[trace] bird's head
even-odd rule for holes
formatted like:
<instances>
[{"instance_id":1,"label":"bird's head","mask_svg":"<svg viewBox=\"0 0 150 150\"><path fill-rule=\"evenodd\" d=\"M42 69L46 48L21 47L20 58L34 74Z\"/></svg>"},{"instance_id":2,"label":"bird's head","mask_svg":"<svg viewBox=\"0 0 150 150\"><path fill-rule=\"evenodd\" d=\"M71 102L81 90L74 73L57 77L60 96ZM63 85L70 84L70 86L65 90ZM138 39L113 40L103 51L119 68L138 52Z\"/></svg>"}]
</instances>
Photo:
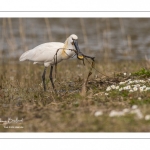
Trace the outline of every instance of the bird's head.
<instances>
[{"instance_id":1,"label":"bird's head","mask_svg":"<svg viewBox=\"0 0 150 150\"><path fill-rule=\"evenodd\" d=\"M81 60L85 59L84 58L79 48L78 43L78 38L75 34L71 34L73 35L70 35L69 39L71 42L71 43L75 48L77 52L77 58Z\"/></svg>"}]
</instances>

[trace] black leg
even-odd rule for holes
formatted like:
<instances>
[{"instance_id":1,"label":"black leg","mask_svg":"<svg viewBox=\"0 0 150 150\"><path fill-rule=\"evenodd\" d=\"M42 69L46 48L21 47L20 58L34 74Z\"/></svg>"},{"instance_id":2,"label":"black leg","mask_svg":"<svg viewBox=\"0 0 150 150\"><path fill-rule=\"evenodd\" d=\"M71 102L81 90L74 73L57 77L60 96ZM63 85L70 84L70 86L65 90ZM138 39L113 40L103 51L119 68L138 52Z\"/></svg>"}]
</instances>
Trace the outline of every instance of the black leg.
<instances>
[{"instance_id":1,"label":"black leg","mask_svg":"<svg viewBox=\"0 0 150 150\"><path fill-rule=\"evenodd\" d=\"M47 68L45 66L44 71L42 77L43 83L44 91L46 91L45 78L46 70Z\"/></svg>"},{"instance_id":2,"label":"black leg","mask_svg":"<svg viewBox=\"0 0 150 150\"><path fill-rule=\"evenodd\" d=\"M53 66L51 66L50 73L49 77L53 88L56 93L56 91L55 86L54 86L52 74L53 70Z\"/></svg>"}]
</instances>

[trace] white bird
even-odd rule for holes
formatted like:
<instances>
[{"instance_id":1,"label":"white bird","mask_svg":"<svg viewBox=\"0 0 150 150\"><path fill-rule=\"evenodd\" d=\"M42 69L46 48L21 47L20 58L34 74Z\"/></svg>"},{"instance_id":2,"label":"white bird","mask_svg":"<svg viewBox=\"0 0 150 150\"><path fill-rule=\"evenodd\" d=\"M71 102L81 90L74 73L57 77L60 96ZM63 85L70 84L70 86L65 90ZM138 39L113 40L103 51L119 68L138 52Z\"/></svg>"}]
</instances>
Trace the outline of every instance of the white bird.
<instances>
[{"instance_id":1,"label":"white bird","mask_svg":"<svg viewBox=\"0 0 150 150\"><path fill-rule=\"evenodd\" d=\"M49 77L53 88L56 92L55 87L53 81L52 74L53 70L53 66L62 61L70 58L74 55L77 54L77 58L81 60L83 60L85 55L83 55L80 51L79 47L78 46L78 41L77 43L78 38L75 34L71 34L66 40L65 43L58 42L54 42L46 43L40 45L32 49L27 51L20 56L19 60L22 61L32 61L34 65L35 64L42 64L45 66L44 71L42 77L44 89L44 91L46 91L45 78L46 71L47 67L51 66L50 73Z\"/></svg>"}]
</instances>

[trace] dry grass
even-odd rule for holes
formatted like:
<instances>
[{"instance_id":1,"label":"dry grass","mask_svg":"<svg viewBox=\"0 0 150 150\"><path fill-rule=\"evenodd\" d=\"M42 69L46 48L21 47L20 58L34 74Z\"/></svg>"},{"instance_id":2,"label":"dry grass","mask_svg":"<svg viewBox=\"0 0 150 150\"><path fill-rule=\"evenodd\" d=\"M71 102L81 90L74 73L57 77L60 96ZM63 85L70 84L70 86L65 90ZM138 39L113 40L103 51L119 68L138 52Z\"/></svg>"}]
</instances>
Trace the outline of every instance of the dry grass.
<instances>
[{"instance_id":1,"label":"dry grass","mask_svg":"<svg viewBox=\"0 0 150 150\"><path fill-rule=\"evenodd\" d=\"M33 65L30 63L20 63L16 61L9 62L0 65L1 74L0 89L0 115L2 120L7 120L9 117L13 119L17 117L24 120L21 124L5 124L5 126L21 126L24 128L16 129L4 128L4 124L2 122L0 126L0 131L9 132L13 131L18 132L22 131L25 132L48 132L46 131L55 132L117 132L121 131L128 132L139 132L150 131L149 125L150 121L146 121L145 119L139 119L134 115L131 114L119 117L109 117L110 110L121 110L125 108L131 108L133 104L137 104L144 115L150 114L150 100L149 98L150 92L143 94L137 95L137 93L124 95L119 93L108 96L104 94L108 85L115 84L126 79L121 73L128 72L134 72L140 70L146 63L127 62L117 63L96 63L96 68L102 73L107 75L107 77L102 75L94 70L88 81L86 95L82 96L80 93L81 89L89 70L88 65L83 66L81 62L77 60L70 60L69 63L65 61L58 65L57 79L55 80L55 84L58 91L58 96L53 91L48 76L49 72L47 72L47 79L46 81L48 89L45 93L43 90L41 76L43 70L42 66ZM94 115L96 111L103 111L103 115L97 117ZM143 101L139 102L138 97L142 97ZM121 74L118 77L117 74Z\"/></svg>"}]
</instances>

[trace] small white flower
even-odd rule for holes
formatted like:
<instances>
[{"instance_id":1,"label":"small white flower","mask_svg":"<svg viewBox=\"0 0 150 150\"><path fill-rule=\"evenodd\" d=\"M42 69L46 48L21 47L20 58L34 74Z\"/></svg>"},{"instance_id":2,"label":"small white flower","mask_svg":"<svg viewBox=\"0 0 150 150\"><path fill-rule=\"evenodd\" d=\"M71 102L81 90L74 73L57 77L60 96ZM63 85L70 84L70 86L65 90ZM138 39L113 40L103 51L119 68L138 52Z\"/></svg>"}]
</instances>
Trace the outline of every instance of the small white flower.
<instances>
[{"instance_id":1,"label":"small white flower","mask_svg":"<svg viewBox=\"0 0 150 150\"><path fill-rule=\"evenodd\" d=\"M143 80L139 80L139 82L144 83L146 82Z\"/></svg>"},{"instance_id":2,"label":"small white flower","mask_svg":"<svg viewBox=\"0 0 150 150\"><path fill-rule=\"evenodd\" d=\"M126 80L129 81L131 81L131 79Z\"/></svg>"},{"instance_id":3,"label":"small white flower","mask_svg":"<svg viewBox=\"0 0 150 150\"><path fill-rule=\"evenodd\" d=\"M133 105L132 108L133 109L137 109L139 107L137 105Z\"/></svg>"},{"instance_id":4,"label":"small white flower","mask_svg":"<svg viewBox=\"0 0 150 150\"><path fill-rule=\"evenodd\" d=\"M121 82L119 83L120 85L125 84L125 82Z\"/></svg>"},{"instance_id":5,"label":"small white flower","mask_svg":"<svg viewBox=\"0 0 150 150\"><path fill-rule=\"evenodd\" d=\"M131 114L136 114L136 115L138 119L142 119L143 118L143 114L141 113L140 109L133 109L132 111L131 109Z\"/></svg>"},{"instance_id":6,"label":"small white flower","mask_svg":"<svg viewBox=\"0 0 150 150\"><path fill-rule=\"evenodd\" d=\"M125 113L128 113L130 110L127 108L123 109L124 114Z\"/></svg>"},{"instance_id":7,"label":"small white flower","mask_svg":"<svg viewBox=\"0 0 150 150\"><path fill-rule=\"evenodd\" d=\"M110 94L106 93L105 93L106 96Z\"/></svg>"},{"instance_id":8,"label":"small white flower","mask_svg":"<svg viewBox=\"0 0 150 150\"><path fill-rule=\"evenodd\" d=\"M145 84L144 86L141 87L146 88Z\"/></svg>"},{"instance_id":9,"label":"small white flower","mask_svg":"<svg viewBox=\"0 0 150 150\"><path fill-rule=\"evenodd\" d=\"M136 83L140 82L137 80L132 81L135 83Z\"/></svg>"},{"instance_id":10,"label":"small white flower","mask_svg":"<svg viewBox=\"0 0 150 150\"><path fill-rule=\"evenodd\" d=\"M140 86L140 84L138 84L134 85L134 86L139 88Z\"/></svg>"},{"instance_id":11,"label":"small white flower","mask_svg":"<svg viewBox=\"0 0 150 150\"><path fill-rule=\"evenodd\" d=\"M127 74L127 73L123 73L125 77Z\"/></svg>"},{"instance_id":12,"label":"small white flower","mask_svg":"<svg viewBox=\"0 0 150 150\"><path fill-rule=\"evenodd\" d=\"M128 84L132 84L133 82L134 81L129 81Z\"/></svg>"},{"instance_id":13,"label":"small white flower","mask_svg":"<svg viewBox=\"0 0 150 150\"><path fill-rule=\"evenodd\" d=\"M123 87L123 90L126 90L126 87Z\"/></svg>"},{"instance_id":14,"label":"small white flower","mask_svg":"<svg viewBox=\"0 0 150 150\"><path fill-rule=\"evenodd\" d=\"M127 89L130 90L131 88L130 84L129 86L128 84Z\"/></svg>"},{"instance_id":15,"label":"small white flower","mask_svg":"<svg viewBox=\"0 0 150 150\"><path fill-rule=\"evenodd\" d=\"M146 115L145 118L145 120L150 120L150 115Z\"/></svg>"},{"instance_id":16,"label":"small white flower","mask_svg":"<svg viewBox=\"0 0 150 150\"><path fill-rule=\"evenodd\" d=\"M106 90L106 91L110 91L111 89L111 87L109 85Z\"/></svg>"},{"instance_id":17,"label":"small white flower","mask_svg":"<svg viewBox=\"0 0 150 150\"><path fill-rule=\"evenodd\" d=\"M142 87L140 87L140 92L143 92L144 90L144 88Z\"/></svg>"},{"instance_id":18,"label":"small white flower","mask_svg":"<svg viewBox=\"0 0 150 150\"><path fill-rule=\"evenodd\" d=\"M134 86L133 91L137 91L138 89L139 88L135 87Z\"/></svg>"},{"instance_id":19,"label":"small white flower","mask_svg":"<svg viewBox=\"0 0 150 150\"><path fill-rule=\"evenodd\" d=\"M122 91L123 89L124 88L120 88L119 91Z\"/></svg>"},{"instance_id":20,"label":"small white flower","mask_svg":"<svg viewBox=\"0 0 150 150\"><path fill-rule=\"evenodd\" d=\"M145 91L150 90L150 87L145 87L147 88L144 90L147 90Z\"/></svg>"},{"instance_id":21,"label":"small white flower","mask_svg":"<svg viewBox=\"0 0 150 150\"><path fill-rule=\"evenodd\" d=\"M123 116L125 113L122 111L118 111L112 110L109 115L109 117L113 117L118 116L116 117Z\"/></svg>"},{"instance_id":22,"label":"small white flower","mask_svg":"<svg viewBox=\"0 0 150 150\"><path fill-rule=\"evenodd\" d=\"M101 111L96 111L94 115L94 116L98 117L96 116L99 116L103 115L103 112Z\"/></svg>"},{"instance_id":23,"label":"small white flower","mask_svg":"<svg viewBox=\"0 0 150 150\"><path fill-rule=\"evenodd\" d=\"M94 93L94 96L98 96L99 94L100 93L96 93L95 95Z\"/></svg>"},{"instance_id":24,"label":"small white flower","mask_svg":"<svg viewBox=\"0 0 150 150\"><path fill-rule=\"evenodd\" d=\"M116 89L119 89L119 86L116 86Z\"/></svg>"},{"instance_id":25,"label":"small white flower","mask_svg":"<svg viewBox=\"0 0 150 150\"><path fill-rule=\"evenodd\" d=\"M111 85L111 88L114 89L117 87L115 85Z\"/></svg>"},{"instance_id":26,"label":"small white flower","mask_svg":"<svg viewBox=\"0 0 150 150\"><path fill-rule=\"evenodd\" d=\"M132 89L128 91L130 92L135 92L132 90Z\"/></svg>"},{"instance_id":27,"label":"small white flower","mask_svg":"<svg viewBox=\"0 0 150 150\"><path fill-rule=\"evenodd\" d=\"M138 100L141 100L141 97L138 97Z\"/></svg>"},{"instance_id":28,"label":"small white flower","mask_svg":"<svg viewBox=\"0 0 150 150\"><path fill-rule=\"evenodd\" d=\"M131 88L130 84L129 86L126 86L122 89L126 90L130 90Z\"/></svg>"}]
</instances>

